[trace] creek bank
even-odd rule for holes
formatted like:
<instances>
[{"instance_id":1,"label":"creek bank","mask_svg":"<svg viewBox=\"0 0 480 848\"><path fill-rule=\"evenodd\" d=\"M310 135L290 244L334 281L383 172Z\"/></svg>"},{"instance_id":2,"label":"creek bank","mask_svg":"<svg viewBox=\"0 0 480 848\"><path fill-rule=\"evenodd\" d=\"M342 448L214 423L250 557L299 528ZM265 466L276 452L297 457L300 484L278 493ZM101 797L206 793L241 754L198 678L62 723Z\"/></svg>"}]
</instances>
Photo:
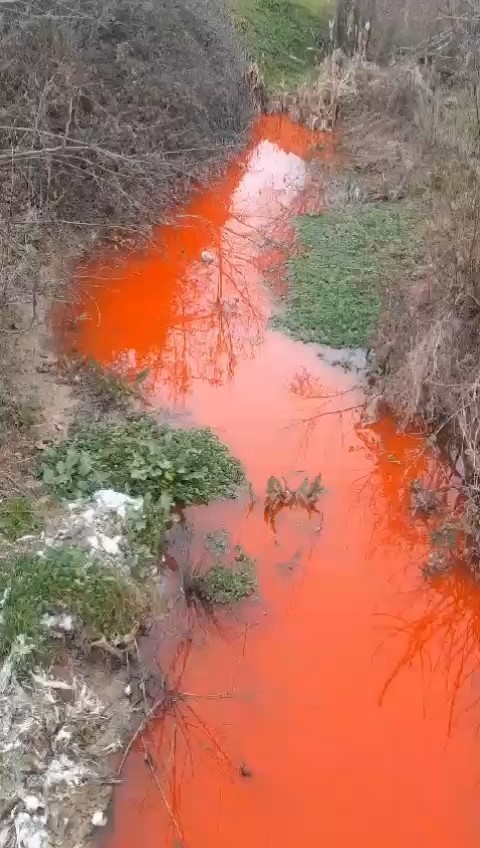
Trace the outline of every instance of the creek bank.
<instances>
[{"instance_id":1,"label":"creek bank","mask_svg":"<svg viewBox=\"0 0 480 848\"><path fill-rule=\"evenodd\" d=\"M325 189L328 213L300 218L297 225L301 250L287 265L289 289L275 322L298 338L340 345L363 345L369 348L367 378L369 420L383 409L390 409L403 427L419 430L446 456L461 479L463 510L456 503L452 520L458 529L464 558L474 570L478 567L480 530L476 460L478 399L477 298L476 292L478 239L475 227L477 198L478 162L471 143L476 108L469 98L462 75L441 84L433 68L423 68L409 59L385 68L368 62L358 54L350 58L336 50L322 63L315 80L301 84L283 104L290 114L297 112L308 125L328 107L339 119L339 162ZM328 239L330 229L342 239ZM363 223L376 222L363 232Z\"/></svg>"},{"instance_id":2,"label":"creek bank","mask_svg":"<svg viewBox=\"0 0 480 848\"><path fill-rule=\"evenodd\" d=\"M141 723L165 682L160 672L147 668L142 659L141 640L151 621L159 621L172 603L172 590L166 578L165 551L169 529L180 518L183 505L220 497L235 497L244 471L210 430L173 430L149 417L131 411L120 416L117 409L113 419L104 417L86 432L76 427L64 441L42 445L39 472L48 495L33 519L30 499L3 501L3 522L10 538L4 535L0 568L0 628L1 802L0 806L2 845L23 848L62 846L75 838L75 844L87 844L92 828L101 825L115 779L115 756L124 748L136 724ZM240 548L232 559L213 557L193 574L187 597L198 596L206 606L235 603L256 589L254 561ZM119 483L122 491L98 486ZM35 758L33 771L24 764ZM175 592L188 592L176 583Z\"/></svg>"}]
</instances>

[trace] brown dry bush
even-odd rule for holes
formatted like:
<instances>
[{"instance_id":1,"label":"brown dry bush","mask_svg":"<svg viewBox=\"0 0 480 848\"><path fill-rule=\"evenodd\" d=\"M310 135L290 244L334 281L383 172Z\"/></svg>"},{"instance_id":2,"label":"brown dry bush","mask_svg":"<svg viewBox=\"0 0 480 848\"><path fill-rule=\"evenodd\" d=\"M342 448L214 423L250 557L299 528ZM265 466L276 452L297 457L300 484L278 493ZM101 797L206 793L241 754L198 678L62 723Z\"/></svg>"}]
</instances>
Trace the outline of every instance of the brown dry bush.
<instances>
[{"instance_id":1,"label":"brown dry bush","mask_svg":"<svg viewBox=\"0 0 480 848\"><path fill-rule=\"evenodd\" d=\"M0 59L0 175L3 191L15 213L30 209L44 218L124 225L158 221L158 212L177 199L178 191L189 187L192 181L204 177L208 166L224 158L225 147L236 143L250 118L251 106L245 74L244 53L220 0L110 0L104 3L80 0L69 6L58 0L17 0L1 7L0 32L2 47Z\"/></svg>"},{"instance_id":2,"label":"brown dry bush","mask_svg":"<svg viewBox=\"0 0 480 848\"><path fill-rule=\"evenodd\" d=\"M405 424L422 425L448 446L451 456L464 476L467 500L466 521L476 559L480 553L480 124L479 93L480 73L480 2L469 0L464 16L452 18L444 39L463 45L462 57L447 85L436 63L434 49L430 65L419 67L411 60L375 71L378 79L363 87L352 110L366 130L360 141L350 134L346 142L361 176L365 176L370 187L381 174L388 184L398 186L402 169L404 176L401 196L414 201L424 222L420 230L420 247L416 269L408 279L392 280L374 344L375 360L379 375L376 387Z\"/></svg>"},{"instance_id":3,"label":"brown dry bush","mask_svg":"<svg viewBox=\"0 0 480 848\"><path fill-rule=\"evenodd\" d=\"M7 418L10 397L26 398L22 371L33 368L25 336L45 318L46 304L54 296L52 279L59 278L66 282L71 271L67 258L89 249L107 234L148 238L151 225L219 167L240 142L255 108L245 54L222 0L72 0L16 0L0 3L0 417ZM13 434L0 427L0 452ZM27 346L27 358L17 368Z\"/></svg>"}]
</instances>

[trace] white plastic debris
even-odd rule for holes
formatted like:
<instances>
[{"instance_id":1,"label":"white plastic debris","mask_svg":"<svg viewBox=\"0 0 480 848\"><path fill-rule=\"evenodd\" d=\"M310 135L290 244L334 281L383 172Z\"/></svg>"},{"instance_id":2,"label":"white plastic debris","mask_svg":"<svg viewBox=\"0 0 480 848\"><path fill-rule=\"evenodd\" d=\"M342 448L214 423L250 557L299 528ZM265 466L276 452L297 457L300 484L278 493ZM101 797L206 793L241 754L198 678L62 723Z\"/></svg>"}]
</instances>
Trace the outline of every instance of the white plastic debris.
<instances>
[{"instance_id":1,"label":"white plastic debris","mask_svg":"<svg viewBox=\"0 0 480 848\"><path fill-rule=\"evenodd\" d=\"M103 811L97 809L93 815L91 820L93 826L98 827L104 827L107 823L107 819Z\"/></svg>"},{"instance_id":2,"label":"white plastic debris","mask_svg":"<svg viewBox=\"0 0 480 848\"><path fill-rule=\"evenodd\" d=\"M212 252L207 250L203 250L201 253L201 258L202 262L207 263L211 263L215 261L215 256Z\"/></svg>"},{"instance_id":3,"label":"white plastic debris","mask_svg":"<svg viewBox=\"0 0 480 848\"><path fill-rule=\"evenodd\" d=\"M50 842L44 823L40 817L36 816L31 816L27 813L22 811L15 816L14 821L17 843L17 848L49 848Z\"/></svg>"},{"instance_id":4,"label":"white plastic debris","mask_svg":"<svg viewBox=\"0 0 480 848\"><path fill-rule=\"evenodd\" d=\"M79 786L90 774L89 770L80 763L75 763L65 754L61 754L51 761L45 774L45 785L48 787L61 784L65 784L70 787L75 786Z\"/></svg>"},{"instance_id":5,"label":"white plastic debris","mask_svg":"<svg viewBox=\"0 0 480 848\"><path fill-rule=\"evenodd\" d=\"M64 727L62 727L55 736L54 743L55 749L60 745L67 746L72 738L72 732L68 730Z\"/></svg>"},{"instance_id":6,"label":"white plastic debris","mask_svg":"<svg viewBox=\"0 0 480 848\"><path fill-rule=\"evenodd\" d=\"M28 795L23 798L26 810L30 813L34 813L43 808L44 806L40 799L33 795Z\"/></svg>"},{"instance_id":7,"label":"white plastic debris","mask_svg":"<svg viewBox=\"0 0 480 848\"><path fill-rule=\"evenodd\" d=\"M131 684L127 684L124 689L124 693L126 696L127 697L131 697L132 692L132 688Z\"/></svg>"},{"instance_id":8,"label":"white plastic debris","mask_svg":"<svg viewBox=\"0 0 480 848\"><path fill-rule=\"evenodd\" d=\"M72 633L74 630L74 616L69 613L62 613L56 615L44 614L41 619L42 626L54 631L59 631L62 633Z\"/></svg>"},{"instance_id":9,"label":"white plastic debris","mask_svg":"<svg viewBox=\"0 0 480 848\"><path fill-rule=\"evenodd\" d=\"M121 519L126 517L127 508L134 509L141 509L143 504L143 497L134 498L111 489L103 489L95 492L94 499L97 505L102 508L116 512Z\"/></svg>"},{"instance_id":10,"label":"white plastic debris","mask_svg":"<svg viewBox=\"0 0 480 848\"><path fill-rule=\"evenodd\" d=\"M66 691L73 691L73 686L65 681L49 677L48 677L40 671L35 672L31 672L31 676L34 682L41 688Z\"/></svg>"},{"instance_id":11,"label":"white plastic debris","mask_svg":"<svg viewBox=\"0 0 480 848\"><path fill-rule=\"evenodd\" d=\"M114 556L118 555L120 551L120 546L121 536L110 537L102 533L99 536L101 545L104 551L108 554Z\"/></svg>"},{"instance_id":12,"label":"white plastic debris","mask_svg":"<svg viewBox=\"0 0 480 848\"><path fill-rule=\"evenodd\" d=\"M6 848L10 840L11 824L1 828L0 831L0 848Z\"/></svg>"}]
</instances>

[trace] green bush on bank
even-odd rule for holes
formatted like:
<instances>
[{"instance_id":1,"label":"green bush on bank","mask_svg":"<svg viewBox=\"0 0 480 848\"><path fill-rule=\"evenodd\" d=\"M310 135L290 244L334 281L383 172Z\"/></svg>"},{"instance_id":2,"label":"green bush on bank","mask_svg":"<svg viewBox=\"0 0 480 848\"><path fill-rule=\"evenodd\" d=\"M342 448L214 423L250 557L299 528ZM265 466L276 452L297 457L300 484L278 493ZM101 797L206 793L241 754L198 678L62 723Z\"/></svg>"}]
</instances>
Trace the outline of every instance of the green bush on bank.
<instances>
[{"instance_id":1,"label":"green bush on bank","mask_svg":"<svg viewBox=\"0 0 480 848\"><path fill-rule=\"evenodd\" d=\"M111 488L133 496L148 495L156 501L164 494L169 494L174 502L179 504L206 503L212 499L233 497L244 476L240 463L234 458L213 432L207 429L171 429L161 426L145 415L111 424L98 424L76 433L72 438L48 448L43 454L40 472L44 483L48 489L58 496L70 498L84 497L101 488Z\"/></svg>"}]
</instances>

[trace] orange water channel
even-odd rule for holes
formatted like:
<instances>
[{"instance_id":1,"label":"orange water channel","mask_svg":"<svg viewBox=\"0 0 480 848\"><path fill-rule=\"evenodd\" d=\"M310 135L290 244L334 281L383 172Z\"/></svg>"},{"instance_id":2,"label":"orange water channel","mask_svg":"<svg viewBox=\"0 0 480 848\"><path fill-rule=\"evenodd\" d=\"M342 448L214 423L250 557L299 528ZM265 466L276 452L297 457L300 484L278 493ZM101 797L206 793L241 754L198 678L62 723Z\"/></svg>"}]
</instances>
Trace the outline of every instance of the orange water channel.
<instances>
[{"instance_id":1,"label":"orange water channel","mask_svg":"<svg viewBox=\"0 0 480 848\"><path fill-rule=\"evenodd\" d=\"M82 271L85 319L79 323L75 340L78 349L131 375L149 369L143 385L150 402L174 410L179 421L212 427L242 462L256 496L189 510L194 529L190 549L176 555L198 557L203 532L225 528L258 560L259 597L218 618L215 626L195 624L187 641L160 625L158 649L174 685L190 696L152 724L148 737L149 763L141 741L133 749L116 794L107 845L113 848L259 848L291 846L337 848L477 848L480 843L480 752L478 742L480 680L477 670L480 618L478 592L461 573L427 580L420 573L430 550L429 527L409 509L409 483L416 477L447 487L446 473L418 436L401 434L388 417L370 426L361 422L359 375L326 363L315 347L298 343L268 327L274 288L282 288L273 266L290 238L289 221L305 202L312 137L284 119L266 118L258 124L248 148L222 179L184 208L175 227L163 227L148 253L98 261ZM326 489L316 514L296 508L280 512L274 529L264 520L263 499L269 475L284 476L292 485L321 471ZM327 168L333 153L328 148L318 154ZM215 261L202 261L201 251L210 251Z\"/></svg>"}]
</instances>

